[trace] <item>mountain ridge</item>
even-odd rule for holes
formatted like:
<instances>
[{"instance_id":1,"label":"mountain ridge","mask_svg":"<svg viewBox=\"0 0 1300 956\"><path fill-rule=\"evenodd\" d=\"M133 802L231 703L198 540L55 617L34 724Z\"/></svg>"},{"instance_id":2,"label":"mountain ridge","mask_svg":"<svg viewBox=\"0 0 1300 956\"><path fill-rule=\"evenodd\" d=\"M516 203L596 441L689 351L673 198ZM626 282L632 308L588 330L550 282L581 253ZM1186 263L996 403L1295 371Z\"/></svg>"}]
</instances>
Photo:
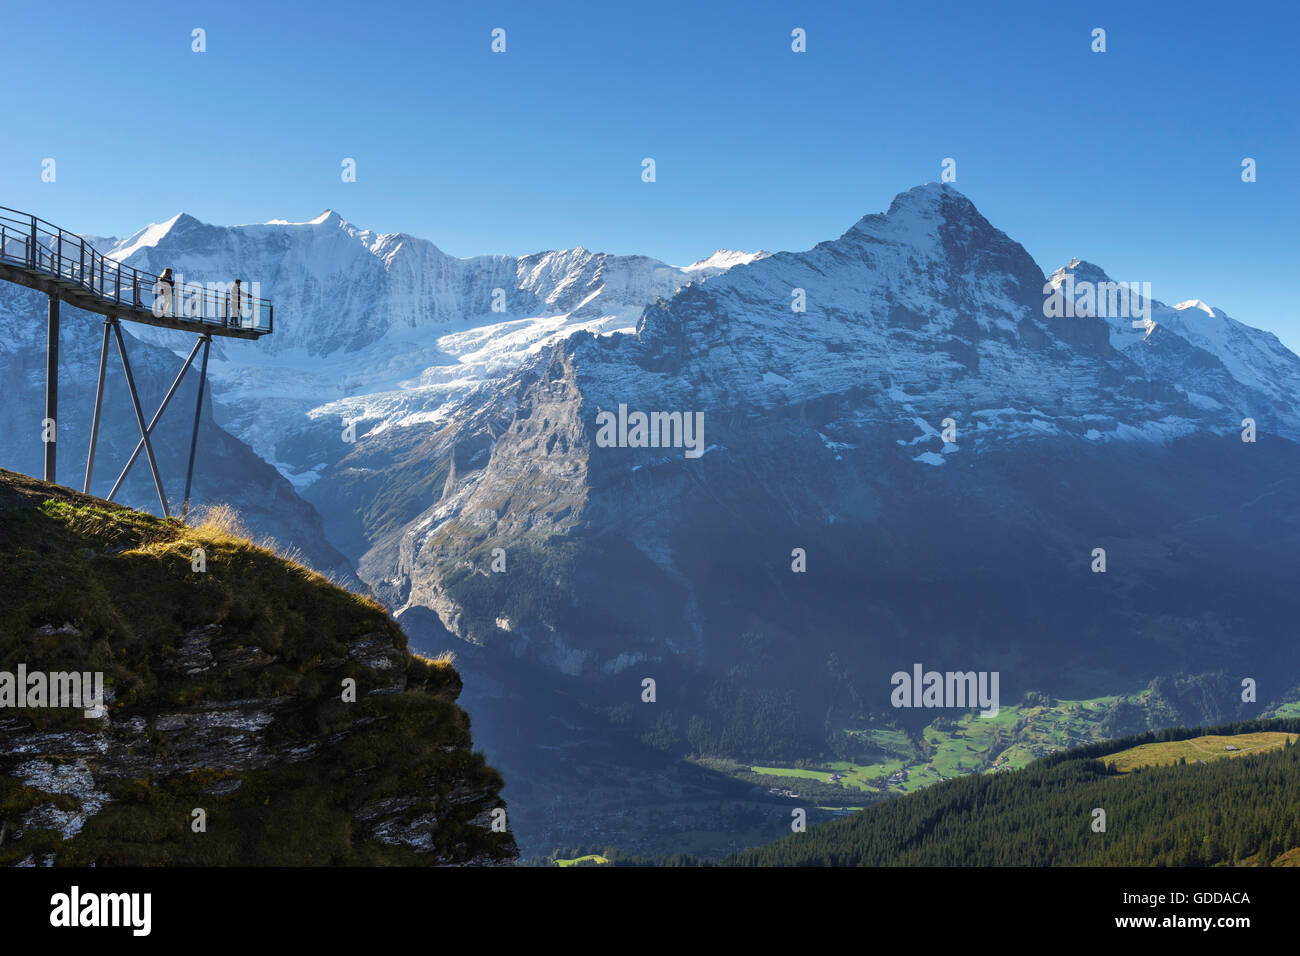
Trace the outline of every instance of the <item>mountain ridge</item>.
<instances>
[{"instance_id":1,"label":"mountain ridge","mask_svg":"<svg viewBox=\"0 0 1300 956\"><path fill-rule=\"evenodd\" d=\"M1298 665L1285 626L1300 612L1283 572L1300 541L1299 360L1274 338L1220 312L1167 306L1142 287L1115 300L1151 317L1134 328L1134 315L1052 309L1061 284L1110 281L1101 267L1079 260L1050 274L951 185L926 184L810 249L755 257L698 281L647 257L601 257L586 250L444 262L433 244L397 239L342 242L358 271L331 271L337 260L310 258L317 227L297 227L305 242L277 251L266 271L290 283L285 323L308 322L319 302L332 303L322 327L286 328L279 351L227 350L215 367L218 419L282 471L324 519L326 534L426 650L464 650L472 712L490 722L486 741L503 767L528 766L562 791L582 794L585 760L669 760L693 753L762 761L853 751L853 728L921 719L889 709L887 675L920 659L1001 671L1007 699L1037 689L1065 699L1129 692L1169 673L1287 674ZM618 410L703 416L703 452L598 443L597 415ZM265 251L277 227L247 227L217 259L196 246L190 269L218 275L242 269L234 247ZM1240 701L1204 694L1177 704L1189 722L1249 716ZM645 675L659 681L659 705L641 709L630 696ZM533 747L569 755L557 768L536 768ZM517 804L536 826L543 811L522 775L533 796ZM1099 548L1112 562L1104 574L1089 568ZM490 311L494 289L503 290L505 312ZM1247 418L1258 441L1241 441Z\"/></svg>"}]
</instances>

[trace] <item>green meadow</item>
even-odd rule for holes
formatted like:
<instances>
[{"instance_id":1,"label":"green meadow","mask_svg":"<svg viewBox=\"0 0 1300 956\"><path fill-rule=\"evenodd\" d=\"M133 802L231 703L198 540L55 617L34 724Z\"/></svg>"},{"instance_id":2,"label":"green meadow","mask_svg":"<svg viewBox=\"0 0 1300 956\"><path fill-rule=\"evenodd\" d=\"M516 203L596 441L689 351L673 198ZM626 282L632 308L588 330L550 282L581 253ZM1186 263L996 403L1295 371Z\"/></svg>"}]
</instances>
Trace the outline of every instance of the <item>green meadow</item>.
<instances>
[{"instance_id":1,"label":"green meadow","mask_svg":"<svg viewBox=\"0 0 1300 956\"><path fill-rule=\"evenodd\" d=\"M845 726L838 729L866 751L879 754L879 758L869 762L833 761L797 766L754 765L743 768L745 779L775 787L778 780L805 779L846 789L845 801L853 801L852 791L903 794L967 774L1018 768L1050 753L1099 740L1098 726L1121 698L1113 695L1084 700L1055 700L1048 704L1024 704L1003 706L995 717L982 717L972 711L956 717L939 717L918 734L910 735L899 728L875 726ZM1136 706L1145 706L1147 691L1126 698Z\"/></svg>"},{"instance_id":2,"label":"green meadow","mask_svg":"<svg viewBox=\"0 0 1300 956\"><path fill-rule=\"evenodd\" d=\"M1184 740L1146 744L1117 753L1107 758L1107 763L1114 763L1118 772L1125 773L1145 767L1170 765L1180 763L1193 764L1226 758L1239 757L1282 747L1287 741L1294 742L1300 735L1277 732L1260 732L1228 736L1205 736ZM1228 747L1238 748L1231 751Z\"/></svg>"},{"instance_id":3,"label":"green meadow","mask_svg":"<svg viewBox=\"0 0 1300 956\"><path fill-rule=\"evenodd\" d=\"M1150 702L1150 690L1122 697L1117 695L1077 700L1054 700L1044 704L1040 695L1029 695L1034 702L1003 706L995 717L985 718L970 710L957 717L939 717L915 735L891 726L841 726L837 731L850 737L861 750L879 756L867 762L844 761L802 762L802 766L744 765L718 760L717 767L745 781L768 787L789 788L801 780L816 781L818 805L839 808L827 795L826 786L844 789L844 807L863 802L855 793L868 792L876 796L909 793L962 775L1020 768L1051 753L1106 739L1098 728L1119 703L1145 709ZM1117 755L1125 760L1145 761L1132 766L1214 759L1281 746L1284 734L1245 735L1246 742L1235 752L1195 741L1148 745L1137 756ZM1300 701L1275 706L1269 713L1277 717L1300 716Z\"/></svg>"}]
</instances>

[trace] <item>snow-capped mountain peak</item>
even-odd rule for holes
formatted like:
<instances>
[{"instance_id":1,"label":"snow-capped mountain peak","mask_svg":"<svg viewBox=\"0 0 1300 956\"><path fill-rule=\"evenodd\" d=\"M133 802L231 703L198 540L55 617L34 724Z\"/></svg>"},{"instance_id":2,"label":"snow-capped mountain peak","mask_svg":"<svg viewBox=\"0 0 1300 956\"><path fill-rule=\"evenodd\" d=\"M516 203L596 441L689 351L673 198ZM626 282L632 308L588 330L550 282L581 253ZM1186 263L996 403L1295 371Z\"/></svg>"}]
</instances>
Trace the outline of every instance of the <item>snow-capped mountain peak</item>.
<instances>
[{"instance_id":1,"label":"snow-capped mountain peak","mask_svg":"<svg viewBox=\"0 0 1300 956\"><path fill-rule=\"evenodd\" d=\"M273 219L268 221L263 225L274 226L316 226L330 224L340 224L344 222L341 216L332 209L326 209L319 215L311 220L301 221L292 221L281 219Z\"/></svg>"},{"instance_id":2,"label":"snow-capped mountain peak","mask_svg":"<svg viewBox=\"0 0 1300 956\"><path fill-rule=\"evenodd\" d=\"M247 277L276 303L276 333L258 343L221 343L211 366L219 398L234 411L231 428L300 485L314 480L312 458L290 436L323 421L367 421L376 429L443 420L457 404L496 384L548 346L579 331L602 337L631 332L664 360L691 340L693 355L678 372L701 404L718 382L763 408L836 392L852 381L880 381L886 407L898 402L919 414L928 402L978 409L1041 408L1054 403L1061 356L1067 351L1092 367L1112 365L1110 379L1146 374L1208 406L1205 396L1222 406L1253 401L1224 391L1245 386L1284 404L1300 394L1299 360L1268 335L1186 302L1172 308L1137 294L1133 306L1151 305L1151 323L1138 328L1130 318L1048 319L1044 312L1044 285L1109 281L1104 269L1077 258L1047 279L1024 248L989 223L970 200L949 184L929 183L897 195L884 213L863 216L841 236L801 253L722 250L682 268L644 256L617 256L577 247L522 256L453 257L419 236L363 230L329 209L312 219L220 228L181 214L114 244L113 255L152 272L171 267L196 278ZM1057 419L1056 428L1086 431L1087 404ZM704 310L659 307L679 293ZM633 368L614 376L622 388L645 374ZM170 345L165 329L140 332ZM802 290L802 310L792 308L793 290ZM988 434L1005 415L1000 412L984 424Z\"/></svg>"},{"instance_id":3,"label":"snow-capped mountain peak","mask_svg":"<svg viewBox=\"0 0 1300 956\"><path fill-rule=\"evenodd\" d=\"M901 212L934 210L941 206L945 201L952 200L973 208L973 203L952 185L946 183L928 182L910 188L899 193L891 201L887 215L895 215Z\"/></svg>"},{"instance_id":4,"label":"snow-capped mountain peak","mask_svg":"<svg viewBox=\"0 0 1300 956\"><path fill-rule=\"evenodd\" d=\"M1245 325L1199 299L1186 299L1171 307L1143 288L1143 283L1133 281L1116 283L1100 266L1077 259L1052 273L1048 283L1059 291L1065 289L1065 278L1069 276L1077 293L1084 283L1123 287L1114 301L1098 290L1093 299L1092 312L1108 323L1111 346L1143 368L1147 375L1169 381L1202 408L1226 407L1235 404L1269 411L1271 426L1286 434L1297 434L1293 412L1300 409L1300 359L1281 344L1274 334ZM1123 307L1117 315L1099 307L1103 301Z\"/></svg>"},{"instance_id":5,"label":"snow-capped mountain peak","mask_svg":"<svg viewBox=\"0 0 1300 956\"><path fill-rule=\"evenodd\" d=\"M1179 535L1198 522L1164 486L1178 480L1235 524L1241 510L1219 473L1248 476L1248 503L1276 495L1297 457L1300 360L1269 335L1203 309L1173 309L1155 300L1145 282L1115 298L1138 311L1130 316L1049 309L1053 288L1109 281L1101 267L1076 259L1048 280L1024 248L992 225L954 188L932 183L898 196L885 213L864 217L845 233L803 252L778 252L647 305L634 336L569 335L425 429L376 441L399 470L419 452L420 469L447 476L431 494L409 495L370 523L362 572L393 605L432 609L446 629L477 643L499 637L514 653L572 674L613 675L631 644L605 652L606 616L583 646L561 625L541 617L497 631L469 623L474 613L456 577L496 546L514 553L573 541L572 580L610 580L613 554L637 569L604 612L621 613L661 581L664 589L627 615L633 623L667 605L685 610L668 625L653 617L638 653L713 656L717 634L709 610L719 584L711 572L754 550L757 588L733 605L748 610L781 575L789 545L822 529L848 553L886 555L866 589L877 588L908 542L918 542L918 568L931 569L934 554L953 554L967 575L969 556L1012 532L1007 555L1025 567L1004 580L1060 580L1073 601L1098 527L1147 548L1154 514ZM359 449L325 470L312 492L327 514L344 512L345 496L377 453ZM398 498L419 477L414 468L390 477L370 472L382 498ZM696 415L703 433L694 449L670 427L679 409L683 423ZM1246 417L1267 437L1256 449L1237 440ZM640 439L621 422L651 415ZM1044 531L1062 519L1079 523L1063 536ZM618 441L603 431L618 408ZM601 552L598 541L620 540L620 551ZM1049 598L1045 620L1059 617L1059 605Z\"/></svg>"},{"instance_id":6,"label":"snow-capped mountain peak","mask_svg":"<svg viewBox=\"0 0 1300 956\"><path fill-rule=\"evenodd\" d=\"M238 412L230 425L296 482L309 482L313 476L275 447L297 428L312 425L314 409L349 419L383 419L388 426L437 418L444 407L514 369L544 345L581 329L603 335L632 331L646 305L691 283L706 281L766 255L723 250L685 270L645 256L617 256L577 247L522 256L452 257L427 240L404 232L378 232L356 226L330 208L308 221L277 220L231 227L207 225L185 213L147 227L125 240L99 239L97 248L116 259L152 273L170 267L189 279L209 282L244 278L275 304L275 333L255 343L221 341L209 367L220 397ZM184 344L169 330L144 328L140 337L180 350Z\"/></svg>"},{"instance_id":7,"label":"snow-capped mountain peak","mask_svg":"<svg viewBox=\"0 0 1300 956\"><path fill-rule=\"evenodd\" d=\"M1083 281L1100 282L1110 281L1109 277L1101 267L1091 262L1074 257L1068 264L1059 268L1048 277L1048 281L1056 288L1060 288L1067 275L1072 276L1075 282Z\"/></svg>"},{"instance_id":8,"label":"snow-capped mountain peak","mask_svg":"<svg viewBox=\"0 0 1300 956\"><path fill-rule=\"evenodd\" d=\"M745 265L760 259L769 257L772 253L762 250L752 253L726 249L719 249L707 257L696 261L685 267L681 267L684 272L700 277L719 274L739 265Z\"/></svg>"},{"instance_id":9,"label":"snow-capped mountain peak","mask_svg":"<svg viewBox=\"0 0 1300 956\"><path fill-rule=\"evenodd\" d=\"M1227 314L1211 306L1198 299L1191 299L1175 304L1173 308L1180 311L1187 309L1198 309L1203 312L1212 317L1222 318Z\"/></svg>"},{"instance_id":10,"label":"snow-capped mountain peak","mask_svg":"<svg viewBox=\"0 0 1300 956\"><path fill-rule=\"evenodd\" d=\"M112 260L121 262L143 249L157 246L182 220L189 218L186 213L180 213L163 222L150 224L124 240L101 239L98 241L114 243L110 248L100 248L99 251ZM97 237L86 237L92 240Z\"/></svg>"}]
</instances>

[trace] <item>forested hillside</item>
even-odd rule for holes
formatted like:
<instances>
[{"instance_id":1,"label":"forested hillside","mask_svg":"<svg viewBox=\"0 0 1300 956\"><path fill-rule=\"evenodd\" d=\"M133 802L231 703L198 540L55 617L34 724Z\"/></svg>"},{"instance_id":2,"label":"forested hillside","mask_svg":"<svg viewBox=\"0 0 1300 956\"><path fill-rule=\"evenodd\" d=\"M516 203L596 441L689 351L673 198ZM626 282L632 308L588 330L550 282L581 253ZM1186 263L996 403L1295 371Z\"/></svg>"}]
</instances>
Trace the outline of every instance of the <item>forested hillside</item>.
<instances>
[{"instance_id":1,"label":"forested hillside","mask_svg":"<svg viewBox=\"0 0 1300 956\"><path fill-rule=\"evenodd\" d=\"M852 817L796 833L776 843L729 857L722 865L751 866L887 865L988 866L1114 865L1127 866L1296 865L1300 846L1300 748L1289 742L1275 750L1231 759L1185 762L1121 772L1107 757L1140 745L1202 736L1300 731L1300 719L1250 721L1210 729L1178 729L1126 738L1055 754L1018 771L967 777L876 805ZM1094 831L1097 808L1105 811L1105 832Z\"/></svg>"}]
</instances>

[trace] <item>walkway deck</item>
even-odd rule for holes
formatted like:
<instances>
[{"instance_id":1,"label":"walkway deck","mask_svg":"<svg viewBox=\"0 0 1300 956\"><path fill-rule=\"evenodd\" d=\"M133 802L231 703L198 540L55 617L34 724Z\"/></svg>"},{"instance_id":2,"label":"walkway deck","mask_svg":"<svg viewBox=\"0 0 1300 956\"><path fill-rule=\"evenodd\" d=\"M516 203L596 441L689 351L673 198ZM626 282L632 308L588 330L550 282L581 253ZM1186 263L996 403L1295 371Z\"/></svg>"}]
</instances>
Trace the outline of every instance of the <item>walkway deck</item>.
<instances>
[{"instance_id":1,"label":"walkway deck","mask_svg":"<svg viewBox=\"0 0 1300 956\"><path fill-rule=\"evenodd\" d=\"M74 307L111 317L161 327L235 338L256 339L273 331L273 305L267 300L250 296L245 285L237 302L232 297L233 278L201 286L184 276L184 289L173 297L166 294L158 276L127 267L95 250L84 238L30 215L0 206L0 280L9 281L55 296ZM157 311L154 300L162 296Z\"/></svg>"}]
</instances>

